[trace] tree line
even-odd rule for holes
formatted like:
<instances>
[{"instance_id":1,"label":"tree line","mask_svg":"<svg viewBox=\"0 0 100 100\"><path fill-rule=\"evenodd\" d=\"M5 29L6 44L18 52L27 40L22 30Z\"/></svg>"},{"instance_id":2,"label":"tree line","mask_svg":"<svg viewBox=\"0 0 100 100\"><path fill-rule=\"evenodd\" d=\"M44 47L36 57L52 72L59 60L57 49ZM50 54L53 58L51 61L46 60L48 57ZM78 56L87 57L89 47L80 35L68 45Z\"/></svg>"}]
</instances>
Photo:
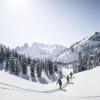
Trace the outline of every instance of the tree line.
<instances>
[{"instance_id":1,"label":"tree line","mask_svg":"<svg viewBox=\"0 0 100 100\"><path fill-rule=\"evenodd\" d=\"M19 75L23 75L21 74L27 75L28 73L28 69L29 67L30 76L32 77L36 77L34 76L40 77L42 76L42 72L43 72L47 75L51 75L55 73L56 72L58 72L58 69L57 62L53 62L52 60L46 59L41 59L43 60L37 59L32 59L29 57L25 57L27 56L19 54L15 51L17 50L11 49L1 44L0 47L0 64L3 65L2 70L3 68L6 72L7 71L12 74Z\"/></svg>"},{"instance_id":2,"label":"tree line","mask_svg":"<svg viewBox=\"0 0 100 100\"><path fill-rule=\"evenodd\" d=\"M89 45L84 48L84 46L82 50L82 51L79 52L79 56L78 61L79 65L78 63L78 69L80 73L80 71L89 70L95 67L100 65L100 44L97 45L95 45L89 46Z\"/></svg>"}]
</instances>

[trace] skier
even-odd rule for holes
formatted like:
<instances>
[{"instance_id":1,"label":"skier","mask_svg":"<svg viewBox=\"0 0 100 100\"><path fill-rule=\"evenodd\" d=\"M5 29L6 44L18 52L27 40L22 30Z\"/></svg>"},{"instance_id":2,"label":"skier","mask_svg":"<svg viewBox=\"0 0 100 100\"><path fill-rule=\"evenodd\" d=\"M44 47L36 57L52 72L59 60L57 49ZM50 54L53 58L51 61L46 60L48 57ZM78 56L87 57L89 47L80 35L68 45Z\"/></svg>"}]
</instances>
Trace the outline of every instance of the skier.
<instances>
[{"instance_id":1,"label":"skier","mask_svg":"<svg viewBox=\"0 0 100 100\"><path fill-rule=\"evenodd\" d=\"M69 83L69 79L70 79L68 75L67 74L66 80L67 78L67 85Z\"/></svg>"},{"instance_id":2,"label":"skier","mask_svg":"<svg viewBox=\"0 0 100 100\"><path fill-rule=\"evenodd\" d=\"M62 82L60 78L59 78L57 82L59 85L59 89L63 89L61 88L62 86Z\"/></svg>"},{"instance_id":3,"label":"skier","mask_svg":"<svg viewBox=\"0 0 100 100\"><path fill-rule=\"evenodd\" d=\"M74 73L70 72L70 79L72 79L73 74Z\"/></svg>"}]
</instances>

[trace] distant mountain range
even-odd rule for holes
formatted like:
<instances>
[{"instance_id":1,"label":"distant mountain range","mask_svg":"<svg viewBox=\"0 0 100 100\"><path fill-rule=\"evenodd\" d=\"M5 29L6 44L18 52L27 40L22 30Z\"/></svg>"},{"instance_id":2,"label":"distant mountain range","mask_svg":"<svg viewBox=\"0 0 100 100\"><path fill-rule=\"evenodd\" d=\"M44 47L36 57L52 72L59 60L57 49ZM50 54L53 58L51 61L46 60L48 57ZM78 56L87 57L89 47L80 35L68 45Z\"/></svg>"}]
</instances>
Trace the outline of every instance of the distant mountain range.
<instances>
[{"instance_id":1,"label":"distant mountain range","mask_svg":"<svg viewBox=\"0 0 100 100\"><path fill-rule=\"evenodd\" d=\"M48 45L40 43L33 43L32 46L29 46L26 42L23 46L19 47L16 48L16 51L20 54L25 54L28 58L28 56L32 58L47 59L54 59L55 58L60 54L67 48L60 45Z\"/></svg>"},{"instance_id":2,"label":"distant mountain range","mask_svg":"<svg viewBox=\"0 0 100 100\"><path fill-rule=\"evenodd\" d=\"M80 51L81 51L89 46L93 46L100 45L100 32L95 32L93 33L89 36L85 38L84 38L80 41L75 43L68 48L64 47L60 45L47 45L40 43L33 43L32 46L28 46L28 44L27 43L20 47L17 47L16 50L19 54L25 54L25 55L30 57L33 58L46 59L44 58L49 59L56 60L56 61L68 63L69 62L71 62L77 59L78 59L78 55Z\"/></svg>"}]
</instances>

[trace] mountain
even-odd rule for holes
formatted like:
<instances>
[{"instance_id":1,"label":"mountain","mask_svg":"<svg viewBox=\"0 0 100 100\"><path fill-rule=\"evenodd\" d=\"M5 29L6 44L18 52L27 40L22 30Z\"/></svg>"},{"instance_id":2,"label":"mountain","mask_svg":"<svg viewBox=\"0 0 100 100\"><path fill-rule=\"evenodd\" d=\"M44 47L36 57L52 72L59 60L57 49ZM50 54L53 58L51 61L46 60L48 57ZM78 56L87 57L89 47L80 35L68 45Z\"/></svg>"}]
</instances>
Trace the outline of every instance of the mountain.
<instances>
[{"instance_id":1,"label":"mountain","mask_svg":"<svg viewBox=\"0 0 100 100\"><path fill-rule=\"evenodd\" d=\"M52 59L56 57L57 56L67 48L60 45L47 45L40 43L33 43L32 46L28 46L28 45L26 42L23 46L19 47L16 48L16 51L20 54L24 54L28 57L35 58L43 59L47 58L48 59Z\"/></svg>"},{"instance_id":2,"label":"mountain","mask_svg":"<svg viewBox=\"0 0 100 100\"><path fill-rule=\"evenodd\" d=\"M92 33L89 37L88 35L85 39L84 37L81 41L75 43L68 48L64 47L60 45L47 45L40 43L33 43L32 46L28 46L28 44L24 44L23 46L19 47L16 48L16 51L20 54L26 54L24 55L28 56L32 58L35 58L44 59L44 58L56 60L56 61L61 62L68 63L78 59L79 53L81 51L85 51L85 50L89 48L87 47L94 47L95 49L95 46L100 45L100 32L96 32Z\"/></svg>"},{"instance_id":3,"label":"mountain","mask_svg":"<svg viewBox=\"0 0 100 100\"><path fill-rule=\"evenodd\" d=\"M91 70L85 71L80 73L74 74L73 78L70 82L70 84L66 85L66 78L62 79L63 86L64 86L63 90L58 90L59 86L55 84L57 83L56 82L47 84L42 84L23 79L7 73L8 72L0 71L0 100L34 100L32 99L40 100L48 100L49 97L49 100L100 100L100 78L97 77L100 76L100 66L97 67Z\"/></svg>"},{"instance_id":4,"label":"mountain","mask_svg":"<svg viewBox=\"0 0 100 100\"><path fill-rule=\"evenodd\" d=\"M72 45L62 53L56 58L57 60L58 61L67 63L66 62L68 63L78 59L79 52L81 51L82 52L87 50L88 52L88 48L92 47L90 48L96 48L96 46L99 46L100 48L100 32L95 32L93 33L89 36L85 38L80 41L75 43Z\"/></svg>"}]
</instances>

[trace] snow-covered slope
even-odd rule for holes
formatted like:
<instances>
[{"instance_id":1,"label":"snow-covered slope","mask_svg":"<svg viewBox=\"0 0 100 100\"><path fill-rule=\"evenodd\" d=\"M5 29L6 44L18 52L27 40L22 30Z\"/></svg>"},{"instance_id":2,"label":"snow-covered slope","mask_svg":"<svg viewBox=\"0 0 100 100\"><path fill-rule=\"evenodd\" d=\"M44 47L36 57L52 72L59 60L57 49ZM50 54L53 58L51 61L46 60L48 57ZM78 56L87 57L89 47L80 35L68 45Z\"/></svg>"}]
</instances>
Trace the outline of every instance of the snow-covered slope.
<instances>
[{"instance_id":1,"label":"snow-covered slope","mask_svg":"<svg viewBox=\"0 0 100 100\"><path fill-rule=\"evenodd\" d=\"M90 35L92 36L89 36L78 42L77 42L67 49L61 54L57 57L57 61L66 62L71 62L77 59L78 59L78 55L80 51L81 51L89 46L91 46L100 45L100 32L95 32Z\"/></svg>"},{"instance_id":2,"label":"snow-covered slope","mask_svg":"<svg viewBox=\"0 0 100 100\"><path fill-rule=\"evenodd\" d=\"M63 51L65 50L65 47L58 45L47 45L39 43L33 43L33 45L29 47L28 44L24 44L24 46L20 47L18 47L16 48L17 52L21 54L25 54L25 55L30 57L33 58L40 58L41 59L46 58L53 59L54 58Z\"/></svg>"},{"instance_id":3,"label":"snow-covered slope","mask_svg":"<svg viewBox=\"0 0 100 100\"><path fill-rule=\"evenodd\" d=\"M63 81L64 90L59 91L58 89L58 85L56 85L56 82L54 83L45 84L45 85L37 83L29 82L31 81L25 80L20 78L9 74L4 72L5 71L0 71L0 100L34 100L32 99L37 100L100 100L100 78L97 77L100 76L100 66L91 70L75 74L73 77L73 79L71 80L69 85L65 85L66 81L66 79L61 80Z\"/></svg>"}]
</instances>

